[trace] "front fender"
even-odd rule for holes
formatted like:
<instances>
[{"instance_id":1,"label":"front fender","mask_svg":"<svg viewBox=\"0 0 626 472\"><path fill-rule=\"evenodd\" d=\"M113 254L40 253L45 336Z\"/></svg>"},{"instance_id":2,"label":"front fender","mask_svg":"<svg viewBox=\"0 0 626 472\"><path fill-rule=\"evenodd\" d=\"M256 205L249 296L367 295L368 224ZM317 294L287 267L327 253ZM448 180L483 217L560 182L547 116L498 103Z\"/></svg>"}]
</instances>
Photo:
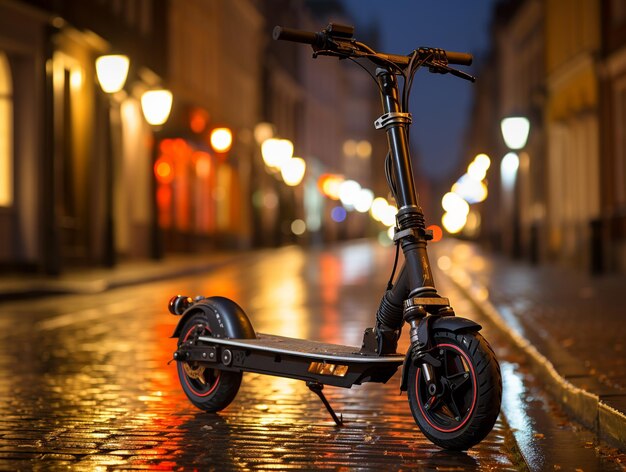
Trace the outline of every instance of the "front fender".
<instances>
[{"instance_id":1,"label":"front fender","mask_svg":"<svg viewBox=\"0 0 626 472\"><path fill-rule=\"evenodd\" d=\"M187 320L195 313L199 311L204 312L207 317L219 317L223 325L224 335L229 338L242 339L251 339L256 338L255 332L247 316L241 307L233 301L224 297L216 296L203 299L189 307L182 315L171 337L174 338L179 337L182 328Z\"/></svg>"},{"instance_id":2,"label":"front fender","mask_svg":"<svg viewBox=\"0 0 626 472\"><path fill-rule=\"evenodd\" d=\"M429 327L430 335L434 334L437 331L445 331L456 332L472 330L474 331L478 331L482 329L481 325L471 320L465 318L454 316L443 316L441 317L435 317L431 318ZM401 391L407 391L408 376L411 360L411 349L409 349L406 354L402 370L402 374ZM420 321L420 326L428 318L427 316Z\"/></svg>"}]
</instances>

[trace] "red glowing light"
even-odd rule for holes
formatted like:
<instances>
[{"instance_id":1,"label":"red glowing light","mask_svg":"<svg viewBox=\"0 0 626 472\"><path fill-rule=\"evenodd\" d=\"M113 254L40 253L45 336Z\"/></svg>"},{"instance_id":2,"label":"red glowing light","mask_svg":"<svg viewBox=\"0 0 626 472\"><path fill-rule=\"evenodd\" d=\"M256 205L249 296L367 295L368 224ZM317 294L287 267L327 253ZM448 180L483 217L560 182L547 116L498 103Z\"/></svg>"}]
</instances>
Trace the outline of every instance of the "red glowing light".
<instances>
[{"instance_id":1,"label":"red glowing light","mask_svg":"<svg viewBox=\"0 0 626 472\"><path fill-rule=\"evenodd\" d=\"M170 139L165 139L160 142L159 148L161 153L164 154L168 154L172 153L174 140Z\"/></svg>"},{"instance_id":2,"label":"red glowing light","mask_svg":"<svg viewBox=\"0 0 626 472\"><path fill-rule=\"evenodd\" d=\"M206 128L208 123L209 117L208 113L204 110L198 108L194 108L190 113L189 120L189 125L192 131L196 133L202 133Z\"/></svg>"},{"instance_id":3,"label":"red glowing light","mask_svg":"<svg viewBox=\"0 0 626 472\"><path fill-rule=\"evenodd\" d=\"M433 234L433 237L432 242L437 242L441 240L443 236L443 231L441 227L437 225L434 224L427 227L427 230L431 230Z\"/></svg>"},{"instance_id":4,"label":"red glowing light","mask_svg":"<svg viewBox=\"0 0 626 472\"><path fill-rule=\"evenodd\" d=\"M163 184L167 184L171 183L174 177L173 169L171 164L168 160L162 157L156 161L154 168L155 175L158 181Z\"/></svg>"}]
</instances>

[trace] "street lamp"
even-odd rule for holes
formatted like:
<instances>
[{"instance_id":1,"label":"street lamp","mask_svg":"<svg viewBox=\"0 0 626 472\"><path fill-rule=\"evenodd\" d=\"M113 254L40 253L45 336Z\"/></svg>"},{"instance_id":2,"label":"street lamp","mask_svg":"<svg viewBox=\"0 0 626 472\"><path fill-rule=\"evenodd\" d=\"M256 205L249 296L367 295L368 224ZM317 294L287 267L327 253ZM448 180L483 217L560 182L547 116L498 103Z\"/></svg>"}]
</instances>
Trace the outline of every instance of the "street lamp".
<instances>
[{"instance_id":1,"label":"street lamp","mask_svg":"<svg viewBox=\"0 0 626 472\"><path fill-rule=\"evenodd\" d=\"M286 163L292 158L294 146L290 140L284 139L270 138L263 142L261 148L263 160L268 167L279 170Z\"/></svg>"},{"instance_id":2,"label":"street lamp","mask_svg":"<svg viewBox=\"0 0 626 472\"><path fill-rule=\"evenodd\" d=\"M125 84L128 73L130 61L126 55L104 55L97 58L95 64L97 77L103 92L112 94L121 90Z\"/></svg>"},{"instance_id":3,"label":"street lamp","mask_svg":"<svg viewBox=\"0 0 626 472\"><path fill-rule=\"evenodd\" d=\"M142 111L147 122L153 126L159 126L165 123L167 120L171 111L173 99L172 93L169 90L163 89L145 91L141 98Z\"/></svg>"},{"instance_id":4,"label":"street lamp","mask_svg":"<svg viewBox=\"0 0 626 472\"><path fill-rule=\"evenodd\" d=\"M298 157L291 157L281 168L281 175L285 183L289 186L296 186L300 184L303 178L306 171L306 162L302 158Z\"/></svg>"},{"instance_id":5,"label":"street lamp","mask_svg":"<svg viewBox=\"0 0 626 472\"><path fill-rule=\"evenodd\" d=\"M510 152L503 157L500 168L502 186L505 193L503 200L512 210L513 225L512 246L513 257L519 257L521 253L520 222L518 195L517 174L519 166L519 156L513 152ZM509 149L515 151L519 150L525 147L528 137L530 129L530 124L527 118L520 116L504 118L501 122L501 129L504 141Z\"/></svg>"},{"instance_id":6,"label":"street lamp","mask_svg":"<svg viewBox=\"0 0 626 472\"><path fill-rule=\"evenodd\" d=\"M504 118L501 122L501 129L504 140L509 149L516 150L522 149L526 144L530 128L529 120L524 117L518 116L516 117L512 117Z\"/></svg>"},{"instance_id":7,"label":"street lamp","mask_svg":"<svg viewBox=\"0 0 626 472\"><path fill-rule=\"evenodd\" d=\"M210 134L210 140L211 146L216 153L223 154L229 151L232 145L233 139L231 130L228 128L222 127L213 129Z\"/></svg>"},{"instance_id":8,"label":"street lamp","mask_svg":"<svg viewBox=\"0 0 626 472\"><path fill-rule=\"evenodd\" d=\"M161 89L145 91L141 97L142 110L145 120L152 126L153 132L152 157L152 167L156 165L158 157L159 132L161 127L168 119L171 111L173 100L172 94L169 90ZM156 178L154 175L151 181L153 186L152 191L152 208L151 231L151 257L156 260L163 258L163 247L158 218L157 185Z\"/></svg>"},{"instance_id":9,"label":"street lamp","mask_svg":"<svg viewBox=\"0 0 626 472\"><path fill-rule=\"evenodd\" d=\"M106 191L105 202L104 263L108 267L114 266L116 261L114 234L113 205L114 152L112 138L112 112L119 112L118 102L114 99L109 99L107 103L107 112L108 116L105 121L105 129L107 152L105 167L105 183ZM103 91L107 94L112 95L122 90L127 78L129 67L129 58L124 55L105 55L97 58L95 64L98 81Z\"/></svg>"}]
</instances>

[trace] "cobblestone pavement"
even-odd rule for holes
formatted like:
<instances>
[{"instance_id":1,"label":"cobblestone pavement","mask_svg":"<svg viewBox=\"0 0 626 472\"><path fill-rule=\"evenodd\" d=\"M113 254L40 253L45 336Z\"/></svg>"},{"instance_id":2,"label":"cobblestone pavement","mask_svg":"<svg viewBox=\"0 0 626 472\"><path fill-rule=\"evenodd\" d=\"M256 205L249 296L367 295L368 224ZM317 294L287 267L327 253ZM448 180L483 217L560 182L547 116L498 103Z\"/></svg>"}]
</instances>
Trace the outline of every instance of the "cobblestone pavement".
<instances>
[{"instance_id":1,"label":"cobblestone pavement","mask_svg":"<svg viewBox=\"0 0 626 472\"><path fill-rule=\"evenodd\" d=\"M352 245L333 252L307 252L294 247L255 256L204 275L113 290L99 295L73 295L0 304L0 470L54 469L68 467L74 470L185 469L214 470L245 469L283 470L292 468L358 470L517 470L518 459L511 452L515 447L506 424L500 419L487 439L467 453L449 453L433 445L420 434L412 418L405 395L400 395L398 374L386 385L370 384L349 389L325 388L329 400L344 417L347 426L337 429L319 401L302 382L245 373L242 387L235 401L220 415L203 414L190 405L179 387L174 364L168 365L176 342L169 337L178 319L166 313L166 302L173 293L216 294L234 298L246 309L257 331L359 346L363 329L372 324L373 314L390 268L390 250L373 250L367 245Z\"/></svg>"}]
</instances>

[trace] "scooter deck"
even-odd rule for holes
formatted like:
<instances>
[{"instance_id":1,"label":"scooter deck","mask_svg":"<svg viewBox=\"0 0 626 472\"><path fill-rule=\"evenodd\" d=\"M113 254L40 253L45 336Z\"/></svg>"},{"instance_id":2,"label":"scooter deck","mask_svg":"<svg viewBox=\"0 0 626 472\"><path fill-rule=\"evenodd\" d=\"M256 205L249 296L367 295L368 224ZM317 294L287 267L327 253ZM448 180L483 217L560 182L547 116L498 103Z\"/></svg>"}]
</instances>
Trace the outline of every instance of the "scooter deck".
<instances>
[{"instance_id":1,"label":"scooter deck","mask_svg":"<svg viewBox=\"0 0 626 472\"><path fill-rule=\"evenodd\" d=\"M398 354L380 356L360 353L358 347L330 344L314 341L257 333L254 339L232 338L221 338L210 336L198 336L196 346L181 344L174 358L206 364L218 369L245 372L253 372L297 379L315 383L346 387L365 382L387 382L404 362L404 355Z\"/></svg>"},{"instance_id":2,"label":"scooter deck","mask_svg":"<svg viewBox=\"0 0 626 472\"><path fill-rule=\"evenodd\" d=\"M201 336L199 340L225 346L237 347L288 355L304 357L311 359L357 363L402 363L405 355L397 354L381 356L364 354L359 352L360 348L353 346L331 344L314 341L267 334L257 333L257 339L230 339Z\"/></svg>"}]
</instances>

